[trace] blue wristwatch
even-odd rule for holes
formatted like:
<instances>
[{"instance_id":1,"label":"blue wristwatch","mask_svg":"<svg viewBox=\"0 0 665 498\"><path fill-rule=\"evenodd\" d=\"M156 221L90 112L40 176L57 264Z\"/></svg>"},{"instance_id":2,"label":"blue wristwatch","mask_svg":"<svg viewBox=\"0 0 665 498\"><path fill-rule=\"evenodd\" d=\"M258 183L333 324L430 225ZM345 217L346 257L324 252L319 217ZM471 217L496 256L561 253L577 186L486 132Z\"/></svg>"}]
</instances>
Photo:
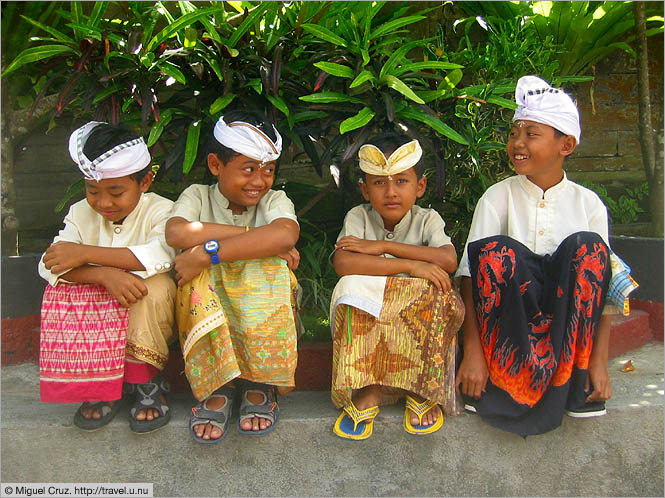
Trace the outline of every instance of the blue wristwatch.
<instances>
[{"instance_id":1,"label":"blue wristwatch","mask_svg":"<svg viewBox=\"0 0 665 498\"><path fill-rule=\"evenodd\" d=\"M204 249L210 256L212 264L219 264L220 262L217 252L220 246L217 240L211 239L204 243Z\"/></svg>"}]
</instances>

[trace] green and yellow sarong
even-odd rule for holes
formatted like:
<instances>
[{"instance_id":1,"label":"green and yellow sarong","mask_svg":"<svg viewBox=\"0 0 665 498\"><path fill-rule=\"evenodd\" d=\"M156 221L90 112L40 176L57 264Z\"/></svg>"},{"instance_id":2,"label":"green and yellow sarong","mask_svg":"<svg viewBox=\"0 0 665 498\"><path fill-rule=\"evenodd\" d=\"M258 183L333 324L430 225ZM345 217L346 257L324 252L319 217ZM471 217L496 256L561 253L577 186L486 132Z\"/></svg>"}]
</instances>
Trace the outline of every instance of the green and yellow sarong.
<instances>
[{"instance_id":1,"label":"green and yellow sarong","mask_svg":"<svg viewBox=\"0 0 665 498\"><path fill-rule=\"evenodd\" d=\"M351 399L353 390L376 384L383 386L383 403L395 402L408 391L441 404L446 414L455 415L462 411L455 392L455 359L458 330L464 317L464 306L458 292L453 290L443 294L426 279L406 277L383 277L352 275L341 278L334 291L331 306L333 341L332 401L339 408L346 406Z\"/></svg>"},{"instance_id":2,"label":"green and yellow sarong","mask_svg":"<svg viewBox=\"0 0 665 498\"><path fill-rule=\"evenodd\" d=\"M293 305L293 290L297 284L285 261L276 257L230 262L211 266L186 285L177 290L176 315L181 346L185 362L185 372L197 400L204 400L220 387L237 377L256 382L276 386L280 393L289 392L295 385L294 375L297 362L297 341Z\"/></svg>"}]
</instances>

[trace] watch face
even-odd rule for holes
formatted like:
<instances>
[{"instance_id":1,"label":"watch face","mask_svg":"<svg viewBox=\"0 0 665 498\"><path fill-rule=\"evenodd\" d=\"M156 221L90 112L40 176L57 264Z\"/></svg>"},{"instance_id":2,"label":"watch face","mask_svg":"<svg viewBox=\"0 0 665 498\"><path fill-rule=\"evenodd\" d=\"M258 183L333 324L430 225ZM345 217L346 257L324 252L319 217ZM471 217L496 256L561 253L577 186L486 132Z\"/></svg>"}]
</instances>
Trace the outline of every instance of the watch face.
<instances>
[{"instance_id":1,"label":"watch face","mask_svg":"<svg viewBox=\"0 0 665 498\"><path fill-rule=\"evenodd\" d=\"M205 251L209 253L216 253L219 248L219 243L215 240L209 240L205 242L204 247Z\"/></svg>"}]
</instances>

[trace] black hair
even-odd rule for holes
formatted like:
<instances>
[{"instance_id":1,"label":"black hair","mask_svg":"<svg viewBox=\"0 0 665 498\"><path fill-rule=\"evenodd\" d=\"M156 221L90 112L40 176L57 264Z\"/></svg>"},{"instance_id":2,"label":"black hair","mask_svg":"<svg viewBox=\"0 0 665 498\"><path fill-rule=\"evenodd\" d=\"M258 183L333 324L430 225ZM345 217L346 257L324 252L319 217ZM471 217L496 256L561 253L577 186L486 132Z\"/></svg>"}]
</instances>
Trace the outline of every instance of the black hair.
<instances>
[{"instance_id":1,"label":"black hair","mask_svg":"<svg viewBox=\"0 0 665 498\"><path fill-rule=\"evenodd\" d=\"M124 124L112 125L107 123L103 123L96 126L89 135L83 148L83 153L91 162L100 156L114 147L140 137ZM150 165L145 168L128 176L140 183L149 172L152 171L152 166Z\"/></svg>"},{"instance_id":2,"label":"black hair","mask_svg":"<svg viewBox=\"0 0 665 498\"><path fill-rule=\"evenodd\" d=\"M235 121L242 121L253 125L264 133L274 142L277 138L272 124L265 115L255 111L246 111L236 110L223 115L224 122L228 124ZM209 154L215 154L220 161L225 164L234 157L240 154L232 149L223 145L213 136L210 141L207 148Z\"/></svg>"},{"instance_id":3,"label":"black hair","mask_svg":"<svg viewBox=\"0 0 665 498\"><path fill-rule=\"evenodd\" d=\"M387 157L401 146L414 140L414 139L406 135L393 132L389 132L377 136L366 141L365 143L374 145ZM417 163L413 167L418 179L422 178L424 174L424 161L422 156Z\"/></svg>"}]
</instances>

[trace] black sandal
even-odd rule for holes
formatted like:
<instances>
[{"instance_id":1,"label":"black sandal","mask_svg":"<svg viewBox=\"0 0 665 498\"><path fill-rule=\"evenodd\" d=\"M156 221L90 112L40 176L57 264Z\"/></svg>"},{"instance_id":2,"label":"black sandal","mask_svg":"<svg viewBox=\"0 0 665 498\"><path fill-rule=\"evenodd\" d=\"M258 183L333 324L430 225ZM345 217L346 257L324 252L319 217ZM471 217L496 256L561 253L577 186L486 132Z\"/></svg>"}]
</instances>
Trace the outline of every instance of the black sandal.
<instances>
[{"instance_id":1,"label":"black sandal","mask_svg":"<svg viewBox=\"0 0 665 498\"><path fill-rule=\"evenodd\" d=\"M136 400L130 411L130 427L133 432L138 433L146 433L154 431L166 425L169 421L171 417L171 412L166 402L162 402L161 397L170 391L170 387L167 381L160 377L156 377L150 382L142 384L137 384L135 387ZM151 420L136 420L136 413L142 409L152 409L159 411L160 416Z\"/></svg>"}]
</instances>

